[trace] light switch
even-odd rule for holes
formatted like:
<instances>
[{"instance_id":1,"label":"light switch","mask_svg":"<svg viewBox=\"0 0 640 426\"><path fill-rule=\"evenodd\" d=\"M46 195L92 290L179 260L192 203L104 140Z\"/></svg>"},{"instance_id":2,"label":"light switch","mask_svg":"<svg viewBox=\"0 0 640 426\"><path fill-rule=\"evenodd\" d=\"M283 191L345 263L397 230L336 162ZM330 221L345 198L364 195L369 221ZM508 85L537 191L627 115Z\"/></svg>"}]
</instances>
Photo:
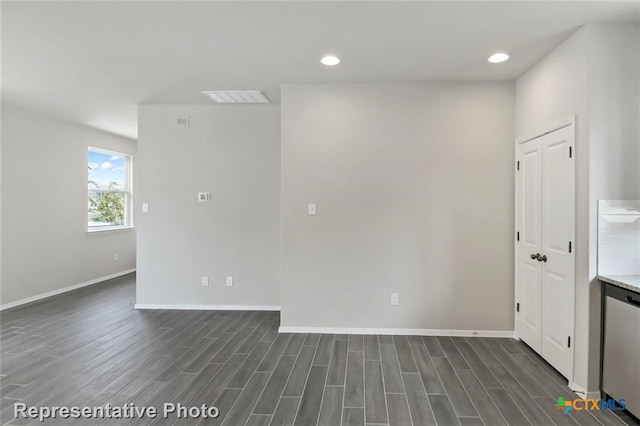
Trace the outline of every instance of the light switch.
<instances>
[{"instance_id":1,"label":"light switch","mask_svg":"<svg viewBox=\"0 0 640 426\"><path fill-rule=\"evenodd\" d=\"M149 209L149 207L148 203L142 203L142 212L144 213L148 213Z\"/></svg>"},{"instance_id":2,"label":"light switch","mask_svg":"<svg viewBox=\"0 0 640 426\"><path fill-rule=\"evenodd\" d=\"M311 216L315 216L317 212L316 204L314 203L309 203L308 206L308 215Z\"/></svg>"}]
</instances>

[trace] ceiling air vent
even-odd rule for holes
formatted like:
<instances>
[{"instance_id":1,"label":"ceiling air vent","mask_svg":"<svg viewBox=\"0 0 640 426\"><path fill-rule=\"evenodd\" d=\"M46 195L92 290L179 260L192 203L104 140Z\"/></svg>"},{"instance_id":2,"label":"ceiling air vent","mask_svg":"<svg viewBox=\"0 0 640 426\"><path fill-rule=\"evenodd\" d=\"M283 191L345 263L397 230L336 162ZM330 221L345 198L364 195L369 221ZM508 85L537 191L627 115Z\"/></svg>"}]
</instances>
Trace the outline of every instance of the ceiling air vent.
<instances>
[{"instance_id":1,"label":"ceiling air vent","mask_svg":"<svg viewBox=\"0 0 640 426\"><path fill-rule=\"evenodd\" d=\"M269 99L260 91L202 91L203 94L211 98L215 102L219 104L265 104L270 103Z\"/></svg>"}]
</instances>

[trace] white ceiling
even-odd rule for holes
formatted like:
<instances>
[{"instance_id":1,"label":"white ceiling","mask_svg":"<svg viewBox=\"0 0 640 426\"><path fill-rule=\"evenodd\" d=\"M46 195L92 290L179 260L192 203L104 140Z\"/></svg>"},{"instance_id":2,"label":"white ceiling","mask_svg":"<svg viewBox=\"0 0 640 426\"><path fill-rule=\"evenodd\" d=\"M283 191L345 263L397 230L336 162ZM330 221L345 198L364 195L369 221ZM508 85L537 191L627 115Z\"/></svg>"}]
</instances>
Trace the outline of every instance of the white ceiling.
<instances>
[{"instance_id":1,"label":"white ceiling","mask_svg":"<svg viewBox=\"0 0 640 426\"><path fill-rule=\"evenodd\" d=\"M63 118L133 138L137 136L137 105L143 103L212 103L200 90L262 90L274 102L279 102L279 87L282 83L363 82L398 82L436 80L497 80L514 79L584 23L607 21L638 21L638 2L453 2L87 2L53 2L2 2L2 100ZM503 64L489 64L486 59L491 53L502 50L510 53L513 59ZM320 57L328 53L336 54L343 61L336 68L326 68L319 63Z\"/></svg>"}]
</instances>

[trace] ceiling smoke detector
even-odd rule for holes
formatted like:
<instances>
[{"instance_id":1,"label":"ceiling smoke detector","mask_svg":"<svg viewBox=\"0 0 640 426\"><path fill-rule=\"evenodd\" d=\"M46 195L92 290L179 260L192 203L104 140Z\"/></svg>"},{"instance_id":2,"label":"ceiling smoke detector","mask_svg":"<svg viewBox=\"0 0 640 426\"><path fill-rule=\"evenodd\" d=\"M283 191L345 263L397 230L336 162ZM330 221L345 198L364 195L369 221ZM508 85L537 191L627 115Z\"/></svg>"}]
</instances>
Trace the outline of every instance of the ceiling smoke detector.
<instances>
[{"instance_id":1,"label":"ceiling smoke detector","mask_svg":"<svg viewBox=\"0 0 640 426\"><path fill-rule=\"evenodd\" d=\"M270 103L269 99L260 91L202 91L201 93L211 98L215 102L219 104L266 104Z\"/></svg>"}]
</instances>

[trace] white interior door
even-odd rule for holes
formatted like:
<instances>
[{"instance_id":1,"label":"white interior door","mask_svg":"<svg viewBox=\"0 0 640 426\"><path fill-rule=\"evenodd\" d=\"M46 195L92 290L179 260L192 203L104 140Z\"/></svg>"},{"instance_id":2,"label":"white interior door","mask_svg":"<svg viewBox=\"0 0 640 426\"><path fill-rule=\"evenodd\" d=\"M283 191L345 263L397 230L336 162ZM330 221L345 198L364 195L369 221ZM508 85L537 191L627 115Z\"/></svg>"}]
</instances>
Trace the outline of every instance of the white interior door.
<instances>
[{"instance_id":1,"label":"white interior door","mask_svg":"<svg viewBox=\"0 0 640 426\"><path fill-rule=\"evenodd\" d=\"M566 377L571 377L573 368L573 349L574 311L575 267L574 261L575 233L575 169L573 155L574 136L573 125L542 136L542 245L541 252L545 261L541 262L542 266L542 293L541 297L542 315L542 324L541 355Z\"/></svg>"},{"instance_id":2,"label":"white interior door","mask_svg":"<svg viewBox=\"0 0 640 426\"><path fill-rule=\"evenodd\" d=\"M542 138L538 138L519 145L516 155L519 169L516 174L516 219L517 229L520 234L516 252L516 279L518 283L518 289L517 300L520 308L517 314L517 330L519 337L535 350L540 352L542 331L541 316L541 299L542 263L533 257L542 252L542 238L541 234L542 222L542 193Z\"/></svg>"}]
</instances>

